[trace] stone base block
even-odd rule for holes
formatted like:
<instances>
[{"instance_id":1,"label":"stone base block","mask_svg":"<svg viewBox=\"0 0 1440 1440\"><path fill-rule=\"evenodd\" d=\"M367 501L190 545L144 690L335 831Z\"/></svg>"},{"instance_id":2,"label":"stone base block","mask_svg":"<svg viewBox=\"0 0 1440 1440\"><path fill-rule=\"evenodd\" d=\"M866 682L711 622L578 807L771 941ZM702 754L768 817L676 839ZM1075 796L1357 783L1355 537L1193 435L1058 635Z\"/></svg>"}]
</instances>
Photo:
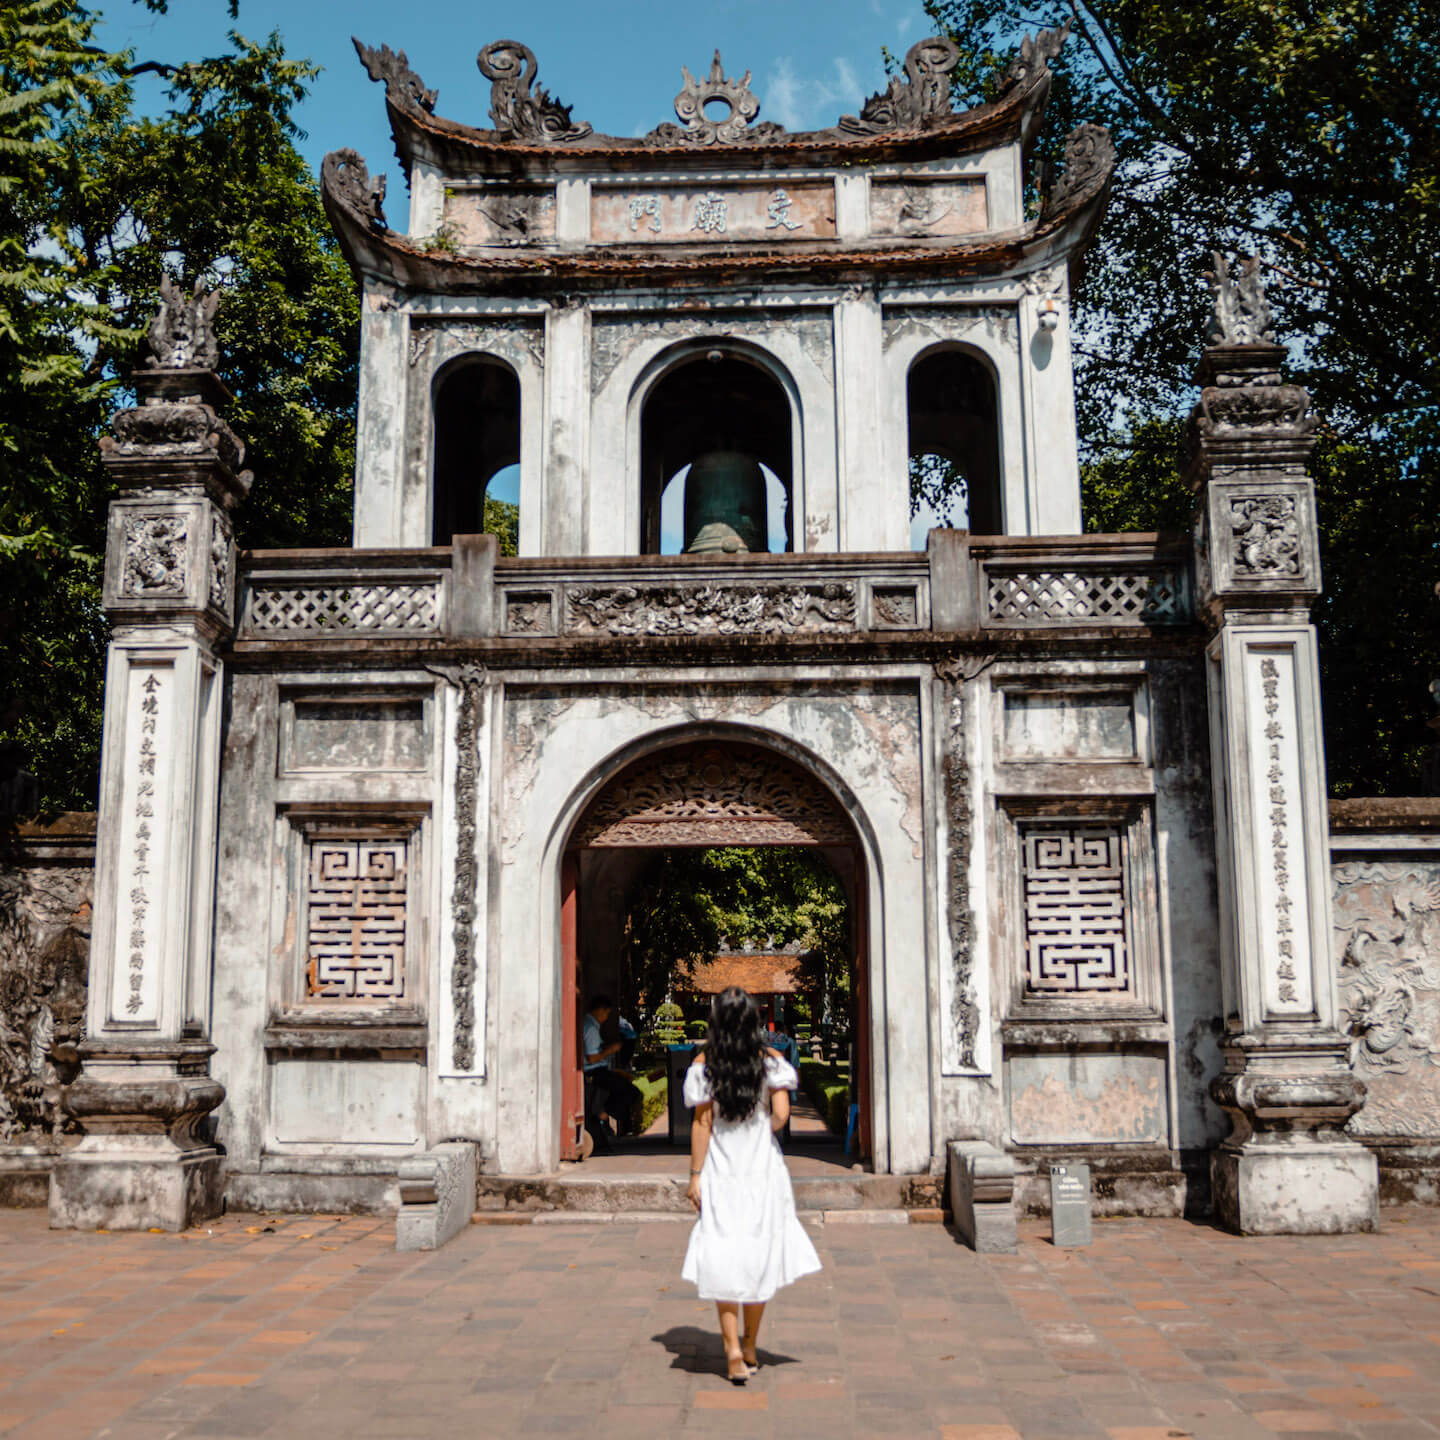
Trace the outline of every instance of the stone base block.
<instances>
[{"instance_id":1,"label":"stone base block","mask_svg":"<svg viewBox=\"0 0 1440 1440\"><path fill-rule=\"evenodd\" d=\"M955 1228L968 1245L978 1253L1014 1253L1016 1249L1016 1226L1014 1204L1015 1166L1011 1156L985 1141L955 1141L948 1145L949 1195Z\"/></svg>"},{"instance_id":2,"label":"stone base block","mask_svg":"<svg viewBox=\"0 0 1440 1440\"><path fill-rule=\"evenodd\" d=\"M56 1229L163 1230L177 1232L220 1216L224 1207L223 1156L214 1146L167 1153L77 1150L55 1165L51 1173L49 1192L49 1224Z\"/></svg>"},{"instance_id":3,"label":"stone base block","mask_svg":"<svg viewBox=\"0 0 1440 1440\"><path fill-rule=\"evenodd\" d=\"M396 1251L436 1250L469 1224L477 1193L477 1152L475 1144L457 1142L444 1144L399 1162L400 1207L397 1214Z\"/></svg>"},{"instance_id":4,"label":"stone base block","mask_svg":"<svg viewBox=\"0 0 1440 1440\"><path fill-rule=\"evenodd\" d=\"M48 1204L49 1178L54 1166L67 1150L59 1146L0 1146L0 1209L17 1208L43 1208Z\"/></svg>"},{"instance_id":5,"label":"stone base block","mask_svg":"<svg viewBox=\"0 0 1440 1440\"><path fill-rule=\"evenodd\" d=\"M400 1202L394 1168L382 1173L339 1174L329 1171L229 1171L226 1182L227 1207L230 1211L250 1213L275 1212L302 1214L394 1214Z\"/></svg>"},{"instance_id":6,"label":"stone base block","mask_svg":"<svg viewBox=\"0 0 1440 1440\"><path fill-rule=\"evenodd\" d=\"M1220 1148L1212 1154L1211 1175L1215 1220L1228 1228L1244 1235L1297 1234L1331 1234L1375 1231L1379 1221L1379 1184L1376 1157L1359 1143L1301 1138L1285 1143L1253 1140L1238 1149Z\"/></svg>"}]
</instances>

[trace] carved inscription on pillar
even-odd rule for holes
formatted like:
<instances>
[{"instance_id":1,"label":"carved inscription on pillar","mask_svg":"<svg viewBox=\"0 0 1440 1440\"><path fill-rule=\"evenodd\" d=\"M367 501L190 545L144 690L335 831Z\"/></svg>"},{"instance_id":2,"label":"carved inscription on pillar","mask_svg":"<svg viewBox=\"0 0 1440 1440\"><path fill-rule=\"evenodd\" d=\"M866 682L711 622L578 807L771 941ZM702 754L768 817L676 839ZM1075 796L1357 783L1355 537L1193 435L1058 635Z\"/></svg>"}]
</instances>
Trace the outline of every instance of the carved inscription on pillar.
<instances>
[{"instance_id":1,"label":"carved inscription on pillar","mask_svg":"<svg viewBox=\"0 0 1440 1440\"><path fill-rule=\"evenodd\" d=\"M111 990L111 1019L146 1024L158 1020L159 991L168 897L169 821L172 800L173 696L175 677L170 664L131 664L126 681L125 738L118 841L120 855L115 958Z\"/></svg>"},{"instance_id":2,"label":"carved inscription on pillar","mask_svg":"<svg viewBox=\"0 0 1440 1440\"><path fill-rule=\"evenodd\" d=\"M1134 992L1127 932L1123 828L1115 824L1045 823L1026 826L1022 832L1022 878L1025 933L1025 992L1030 997L1099 994L1113 996Z\"/></svg>"},{"instance_id":3,"label":"carved inscription on pillar","mask_svg":"<svg viewBox=\"0 0 1440 1440\"><path fill-rule=\"evenodd\" d=\"M971 825L970 774L966 751L964 688L967 677L964 661L951 659L936 666L937 677L943 682L944 712L943 776L948 845L944 860L946 880L946 915L951 951L949 1029L945 1037L946 1068L973 1069L979 1064L980 1012L974 965L974 915L970 898Z\"/></svg>"},{"instance_id":4,"label":"carved inscription on pillar","mask_svg":"<svg viewBox=\"0 0 1440 1440\"><path fill-rule=\"evenodd\" d=\"M307 860L305 997L309 1001L346 1000L399 1001L406 997L405 959L407 926L408 842L400 837L347 838L314 836L309 840Z\"/></svg>"},{"instance_id":5,"label":"carved inscription on pillar","mask_svg":"<svg viewBox=\"0 0 1440 1440\"><path fill-rule=\"evenodd\" d=\"M1266 1013L1281 1016L1309 1015L1314 1008L1300 793L1300 762L1296 724L1294 657L1289 648L1263 649L1248 649L1243 659L1247 710L1251 727L1251 774L1252 837L1257 863L1259 940L1262 969L1262 997Z\"/></svg>"}]
</instances>

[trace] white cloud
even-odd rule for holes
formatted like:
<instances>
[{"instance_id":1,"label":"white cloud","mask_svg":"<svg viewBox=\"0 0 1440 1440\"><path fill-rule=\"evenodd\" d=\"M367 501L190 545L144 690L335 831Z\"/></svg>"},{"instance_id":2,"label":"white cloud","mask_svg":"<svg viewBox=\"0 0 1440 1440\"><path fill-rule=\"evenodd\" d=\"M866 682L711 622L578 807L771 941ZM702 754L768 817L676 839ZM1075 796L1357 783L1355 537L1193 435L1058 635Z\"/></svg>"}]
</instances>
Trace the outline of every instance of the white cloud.
<instances>
[{"instance_id":1,"label":"white cloud","mask_svg":"<svg viewBox=\"0 0 1440 1440\"><path fill-rule=\"evenodd\" d=\"M766 78L762 96L762 118L777 121L790 131L825 128L834 124L842 111L853 111L867 93L850 62L845 57L834 57L828 71L815 74L800 74L792 57L783 56L778 59Z\"/></svg>"}]
</instances>

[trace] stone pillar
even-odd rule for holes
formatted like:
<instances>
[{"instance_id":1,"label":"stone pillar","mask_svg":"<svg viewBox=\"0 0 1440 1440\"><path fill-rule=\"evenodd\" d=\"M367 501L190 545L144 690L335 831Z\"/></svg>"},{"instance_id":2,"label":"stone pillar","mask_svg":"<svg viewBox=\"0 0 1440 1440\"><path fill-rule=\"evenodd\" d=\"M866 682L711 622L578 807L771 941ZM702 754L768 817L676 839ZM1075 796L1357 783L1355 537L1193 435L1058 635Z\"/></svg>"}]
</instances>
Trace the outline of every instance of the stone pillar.
<instances>
[{"instance_id":1,"label":"stone pillar","mask_svg":"<svg viewBox=\"0 0 1440 1440\"><path fill-rule=\"evenodd\" d=\"M1208 648L1213 777L1220 886L1225 1018L1225 1069L1212 1085L1212 1095L1232 1119L1232 1133L1212 1156L1213 1202L1222 1224L1246 1234L1327 1233L1374 1229L1378 1221L1378 1181L1375 1157L1342 1129L1364 1100L1365 1086L1350 1070L1347 1041L1338 1033L1331 935L1327 805L1315 636L1308 609L1321 588L1313 484L1306 470L1316 424L1305 389L1281 383L1282 348L1274 344L1253 261L1233 282L1216 256L1217 322L1201 365L1202 397L1192 417L1188 478L1201 499L1196 522L1198 597L1214 633Z\"/></svg>"},{"instance_id":2,"label":"stone pillar","mask_svg":"<svg viewBox=\"0 0 1440 1440\"><path fill-rule=\"evenodd\" d=\"M109 508L103 599L112 627L107 669L87 1033L80 1047L82 1073L66 1090L65 1103L86 1135L51 1174L50 1223L55 1228L182 1228L221 1213L222 1155L197 1130L225 1093L209 1075L211 921L220 735L221 670L214 648L233 623L235 554L229 512L249 487L241 446L215 411L228 396L213 370L217 358L210 323L216 297L184 297L167 281L164 305L150 333L155 358L132 378L141 405L119 413L101 448L119 493Z\"/></svg>"}]
</instances>

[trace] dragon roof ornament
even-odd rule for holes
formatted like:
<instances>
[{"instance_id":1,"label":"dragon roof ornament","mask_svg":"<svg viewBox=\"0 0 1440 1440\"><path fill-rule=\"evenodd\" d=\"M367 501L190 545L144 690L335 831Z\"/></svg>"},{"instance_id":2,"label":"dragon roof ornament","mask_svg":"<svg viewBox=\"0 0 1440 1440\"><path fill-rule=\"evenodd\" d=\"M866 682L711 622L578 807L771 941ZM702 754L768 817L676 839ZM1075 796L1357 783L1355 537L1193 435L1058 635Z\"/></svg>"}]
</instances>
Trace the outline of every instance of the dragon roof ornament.
<instances>
[{"instance_id":1,"label":"dragon roof ornament","mask_svg":"<svg viewBox=\"0 0 1440 1440\"><path fill-rule=\"evenodd\" d=\"M367 229L384 232L388 227L383 211L387 180L383 175L372 179L365 160L356 150L346 148L327 154L322 163L322 193L344 207L365 224Z\"/></svg>"},{"instance_id":2,"label":"dragon roof ornament","mask_svg":"<svg viewBox=\"0 0 1440 1440\"><path fill-rule=\"evenodd\" d=\"M538 71L536 55L526 46L513 40L500 40L486 45L477 55L477 65L483 76L492 82L490 114L496 129L504 138L534 143L551 144L582 140L593 132L590 123L572 121L571 106L564 105L534 84Z\"/></svg>"},{"instance_id":3,"label":"dragon roof ornament","mask_svg":"<svg viewBox=\"0 0 1440 1440\"><path fill-rule=\"evenodd\" d=\"M708 77L700 81L682 64L684 86L673 102L680 125L664 122L646 137L647 144L685 143L694 145L733 144L773 139L784 133L784 127L771 121L751 127L760 109L760 102L750 87L751 73L748 69L738 81L725 75L720 54L717 48ZM718 118L707 112L722 104L727 107L726 113Z\"/></svg>"},{"instance_id":4,"label":"dragon roof ornament","mask_svg":"<svg viewBox=\"0 0 1440 1440\"><path fill-rule=\"evenodd\" d=\"M1032 79L1058 57L1071 33L1071 22L1067 19L1061 27L1042 29L1033 37L1025 35L1018 52L1002 76L1000 94Z\"/></svg>"},{"instance_id":5,"label":"dragon roof ornament","mask_svg":"<svg viewBox=\"0 0 1440 1440\"><path fill-rule=\"evenodd\" d=\"M1276 343L1273 319L1265 294L1258 255L1240 256L1233 276L1225 257L1220 251L1212 251L1213 270L1204 272L1213 292L1213 313L1205 336L1209 346L1270 345Z\"/></svg>"},{"instance_id":6,"label":"dragon roof ornament","mask_svg":"<svg viewBox=\"0 0 1440 1440\"><path fill-rule=\"evenodd\" d=\"M1115 161L1115 149L1109 132L1105 127L1086 122L1076 127L1066 139L1064 150L1064 168L1045 196L1043 214L1047 216L1082 203L1100 194L1108 183L1113 172Z\"/></svg>"},{"instance_id":7,"label":"dragon roof ornament","mask_svg":"<svg viewBox=\"0 0 1440 1440\"><path fill-rule=\"evenodd\" d=\"M362 63L373 81L385 83L387 98L400 109L416 109L429 114L433 112L438 99L438 90L426 88L422 79L410 66L405 51L395 52L383 44L377 49L365 45L356 37L352 36L352 42Z\"/></svg>"},{"instance_id":8,"label":"dragon roof ornament","mask_svg":"<svg viewBox=\"0 0 1440 1440\"><path fill-rule=\"evenodd\" d=\"M908 50L904 63L905 79L893 76L886 90L871 95L865 102L858 117L847 115L840 119L838 129L849 134L865 136L917 129L951 115L950 74L958 62L960 53L957 45L946 36L933 36L919 41Z\"/></svg>"}]
</instances>

